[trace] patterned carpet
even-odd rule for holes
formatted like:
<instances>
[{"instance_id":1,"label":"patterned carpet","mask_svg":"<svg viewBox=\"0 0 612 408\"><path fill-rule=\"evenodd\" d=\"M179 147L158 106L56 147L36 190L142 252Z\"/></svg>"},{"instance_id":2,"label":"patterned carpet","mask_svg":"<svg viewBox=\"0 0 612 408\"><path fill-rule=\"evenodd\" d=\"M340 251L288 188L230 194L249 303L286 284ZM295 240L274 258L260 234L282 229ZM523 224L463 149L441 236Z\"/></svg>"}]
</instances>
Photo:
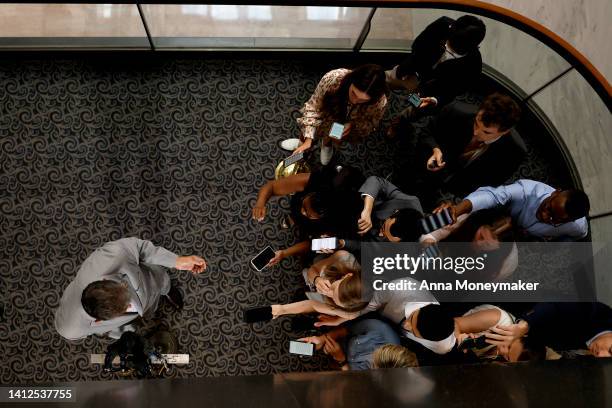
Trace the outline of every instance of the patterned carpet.
<instances>
[{"instance_id":1,"label":"patterned carpet","mask_svg":"<svg viewBox=\"0 0 612 408\"><path fill-rule=\"evenodd\" d=\"M185 310L176 315L164 304L157 314L178 338L180 351L191 355L190 365L170 371L170 376L187 377L259 374L320 369L328 365L325 357L303 359L287 354L288 342L301 334L291 332L288 318L251 326L242 323L241 309L252 306L290 301L302 291L301 267L295 259L259 273L249 267L249 259L268 243L278 249L294 242L293 233L279 228L279 219L288 206L285 200L270 202L266 222L258 226L249 219L258 188L273 177L273 168L285 154L276 145L281 138L298 135L294 118L324 72L341 64L271 60L125 59L111 64L103 59L48 59L36 60L3 60L0 64L0 268L2 280L0 290L4 311L0 324L1 384L36 383L111 378L89 363L89 353L103 353L109 340L93 337L70 345L53 330L53 316L61 295L87 255L107 241L129 236L139 236L180 254L198 254L206 257L210 268L199 278L177 270L170 273L185 295ZM554 153L542 147L549 141L540 133L521 129L529 146L529 159L516 174L567 185L567 174ZM395 147L377 132L364 144L345 152L343 161L362 168L366 174L387 175ZM390 113L399 112L401 102L395 94Z\"/></svg>"}]
</instances>

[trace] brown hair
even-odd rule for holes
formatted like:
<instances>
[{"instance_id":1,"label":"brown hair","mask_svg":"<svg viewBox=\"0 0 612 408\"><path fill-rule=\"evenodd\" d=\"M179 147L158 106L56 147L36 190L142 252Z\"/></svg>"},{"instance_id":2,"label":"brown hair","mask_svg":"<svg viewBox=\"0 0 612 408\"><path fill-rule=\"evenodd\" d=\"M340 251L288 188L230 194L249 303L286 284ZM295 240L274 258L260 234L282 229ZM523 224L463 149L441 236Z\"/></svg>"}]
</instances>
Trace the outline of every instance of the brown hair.
<instances>
[{"instance_id":1,"label":"brown hair","mask_svg":"<svg viewBox=\"0 0 612 408\"><path fill-rule=\"evenodd\" d=\"M129 302L129 294L127 288L122 284L118 282L109 280L102 280L90 283L83 292L81 298L81 303L85 311L91 316L100 320L109 320L126 312Z\"/></svg>"},{"instance_id":2,"label":"brown hair","mask_svg":"<svg viewBox=\"0 0 612 408\"><path fill-rule=\"evenodd\" d=\"M377 369L390 368L399 368L414 367L418 366L418 361L415 353L400 345L388 344L376 349L373 354L372 361L372 367Z\"/></svg>"},{"instance_id":3,"label":"brown hair","mask_svg":"<svg viewBox=\"0 0 612 408\"><path fill-rule=\"evenodd\" d=\"M480 106L479 110L481 114L481 120L486 127L497 126L500 131L505 131L510 129L519 121L521 112L519 105L509 96L498 93L493 93L485 98Z\"/></svg>"},{"instance_id":4,"label":"brown hair","mask_svg":"<svg viewBox=\"0 0 612 408\"><path fill-rule=\"evenodd\" d=\"M364 104L368 105L373 104L379 101L388 91L386 80L385 71L381 66L373 64L365 64L351 70L341 81L339 86L336 90L326 93L323 100L323 110L329 113L335 122L345 123L347 114L348 96L350 85L354 84L359 90L368 94L371 99Z\"/></svg>"},{"instance_id":5,"label":"brown hair","mask_svg":"<svg viewBox=\"0 0 612 408\"><path fill-rule=\"evenodd\" d=\"M364 293L359 270L348 267L344 262L339 261L328 266L325 270L325 274L329 279L331 283L342 280L338 288L338 299L344 306L336 305L336 306L348 312L352 312L360 310L366 306L368 302L364 301L363 296ZM334 304L333 299L327 298L327 302ZM350 276L345 278L347 274L353 274Z\"/></svg>"}]
</instances>

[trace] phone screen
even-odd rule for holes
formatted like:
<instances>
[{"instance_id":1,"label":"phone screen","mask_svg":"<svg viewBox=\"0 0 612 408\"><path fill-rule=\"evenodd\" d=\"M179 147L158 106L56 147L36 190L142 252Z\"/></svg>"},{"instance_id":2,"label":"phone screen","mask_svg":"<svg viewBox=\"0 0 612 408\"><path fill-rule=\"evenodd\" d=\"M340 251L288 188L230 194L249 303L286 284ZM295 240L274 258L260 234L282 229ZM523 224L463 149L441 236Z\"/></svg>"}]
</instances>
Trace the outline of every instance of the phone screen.
<instances>
[{"instance_id":1,"label":"phone screen","mask_svg":"<svg viewBox=\"0 0 612 408\"><path fill-rule=\"evenodd\" d=\"M340 124L341 123L334 122L332 125L329 135L329 136L338 140L342 138L342 134L344 130L344 125Z\"/></svg>"},{"instance_id":2,"label":"phone screen","mask_svg":"<svg viewBox=\"0 0 612 408\"><path fill-rule=\"evenodd\" d=\"M313 239L311 243L311 247L312 251L319 251L323 249L336 249L337 245L337 239L334 237L330 238L325 238Z\"/></svg>"},{"instance_id":3,"label":"phone screen","mask_svg":"<svg viewBox=\"0 0 612 408\"><path fill-rule=\"evenodd\" d=\"M284 167L287 167L292 164L300 160L304 157L304 152L301 152L289 157L284 160Z\"/></svg>"},{"instance_id":4,"label":"phone screen","mask_svg":"<svg viewBox=\"0 0 612 408\"><path fill-rule=\"evenodd\" d=\"M268 246L255 257L251 261L252 265L259 271L263 270L271 259L274 258L275 254L274 250L269 246Z\"/></svg>"},{"instance_id":5,"label":"phone screen","mask_svg":"<svg viewBox=\"0 0 612 408\"><path fill-rule=\"evenodd\" d=\"M289 350L290 353L295 354L310 356L312 356L314 352L314 344L295 341L290 341Z\"/></svg>"},{"instance_id":6,"label":"phone screen","mask_svg":"<svg viewBox=\"0 0 612 408\"><path fill-rule=\"evenodd\" d=\"M411 104L415 107L418 107L421 103L421 99L417 94L413 93L409 95L408 99Z\"/></svg>"},{"instance_id":7,"label":"phone screen","mask_svg":"<svg viewBox=\"0 0 612 408\"><path fill-rule=\"evenodd\" d=\"M423 218L421 221L422 229L426 234L444 227L452 223L452 218L449 209L445 208L441 213L433 214L428 217Z\"/></svg>"}]
</instances>

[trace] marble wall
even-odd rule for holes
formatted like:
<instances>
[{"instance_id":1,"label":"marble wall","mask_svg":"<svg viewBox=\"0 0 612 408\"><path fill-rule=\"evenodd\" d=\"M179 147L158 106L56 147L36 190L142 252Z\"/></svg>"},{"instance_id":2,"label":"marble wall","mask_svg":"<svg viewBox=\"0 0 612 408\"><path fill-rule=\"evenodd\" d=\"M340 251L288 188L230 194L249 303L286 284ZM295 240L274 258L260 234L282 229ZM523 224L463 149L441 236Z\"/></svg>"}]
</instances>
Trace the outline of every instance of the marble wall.
<instances>
[{"instance_id":1,"label":"marble wall","mask_svg":"<svg viewBox=\"0 0 612 408\"><path fill-rule=\"evenodd\" d=\"M591 230L594 249L595 261L595 283L597 296L598 300L612 306L612 275L610 272L610 265L612 258L612 217L604 217L606 218L596 219L591 221Z\"/></svg>"},{"instance_id":2,"label":"marble wall","mask_svg":"<svg viewBox=\"0 0 612 408\"><path fill-rule=\"evenodd\" d=\"M568 68L570 64L544 44L519 30L506 24L481 16L476 16L482 19L487 28L487 34L480 47L484 62L510 79L528 94L534 91ZM452 18L456 18L467 13L453 11L429 9L413 9L412 14L412 25L417 36L429 23L442 16L448 16Z\"/></svg>"},{"instance_id":3,"label":"marble wall","mask_svg":"<svg viewBox=\"0 0 612 408\"><path fill-rule=\"evenodd\" d=\"M567 41L592 62L595 66L609 81L612 76L612 47L609 46L609 42L612 37L612 5L610 0L540 0L536 1L516 0L482 0L485 2L500 6L514 11L527 17L543 25Z\"/></svg>"}]
</instances>

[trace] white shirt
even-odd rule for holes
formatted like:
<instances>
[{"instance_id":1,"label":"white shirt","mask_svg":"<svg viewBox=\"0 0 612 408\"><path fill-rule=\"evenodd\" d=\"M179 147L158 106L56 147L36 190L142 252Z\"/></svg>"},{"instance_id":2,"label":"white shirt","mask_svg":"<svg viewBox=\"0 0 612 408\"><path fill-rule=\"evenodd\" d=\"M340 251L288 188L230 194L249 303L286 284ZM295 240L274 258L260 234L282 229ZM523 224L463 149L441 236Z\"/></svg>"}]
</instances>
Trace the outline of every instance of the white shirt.
<instances>
[{"instance_id":1,"label":"white shirt","mask_svg":"<svg viewBox=\"0 0 612 408\"><path fill-rule=\"evenodd\" d=\"M422 345L437 354L445 354L451 351L457 342L454 332L444 339L439 341L433 341L415 336L412 332L407 330L402 327L402 335ZM405 312L406 319L408 319L412 313L430 304L440 304L437 302L413 302L406 305Z\"/></svg>"},{"instance_id":2,"label":"white shirt","mask_svg":"<svg viewBox=\"0 0 612 408\"><path fill-rule=\"evenodd\" d=\"M359 314L365 314L373 311L377 311L382 315L397 324L398 324L405 318L409 316L408 311L417 309L431 303L437 303L436 299L430 292L422 290L387 290L383 291L375 291L372 298L369 303ZM414 282L415 287L419 287L419 282L411 278L407 277L392 281L397 282L404 280ZM421 305L414 309L412 305Z\"/></svg>"}]
</instances>

